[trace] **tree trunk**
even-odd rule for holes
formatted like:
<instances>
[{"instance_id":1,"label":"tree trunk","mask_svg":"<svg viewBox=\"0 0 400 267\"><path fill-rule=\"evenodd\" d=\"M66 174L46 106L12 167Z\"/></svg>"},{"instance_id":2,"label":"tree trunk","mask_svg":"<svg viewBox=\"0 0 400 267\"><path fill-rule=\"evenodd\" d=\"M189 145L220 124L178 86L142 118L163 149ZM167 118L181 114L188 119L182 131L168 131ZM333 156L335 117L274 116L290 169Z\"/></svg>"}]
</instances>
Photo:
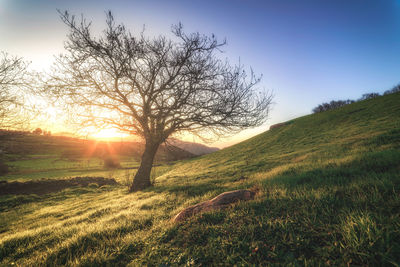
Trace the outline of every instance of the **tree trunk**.
<instances>
[{"instance_id":1,"label":"tree trunk","mask_svg":"<svg viewBox=\"0 0 400 267\"><path fill-rule=\"evenodd\" d=\"M159 143L154 143L146 141L145 149L143 154L142 157L140 166L135 176L132 184L129 190L129 192L133 192L142 190L150 186L151 184L150 178L150 174L152 167L154 158L156 153L159 146Z\"/></svg>"}]
</instances>

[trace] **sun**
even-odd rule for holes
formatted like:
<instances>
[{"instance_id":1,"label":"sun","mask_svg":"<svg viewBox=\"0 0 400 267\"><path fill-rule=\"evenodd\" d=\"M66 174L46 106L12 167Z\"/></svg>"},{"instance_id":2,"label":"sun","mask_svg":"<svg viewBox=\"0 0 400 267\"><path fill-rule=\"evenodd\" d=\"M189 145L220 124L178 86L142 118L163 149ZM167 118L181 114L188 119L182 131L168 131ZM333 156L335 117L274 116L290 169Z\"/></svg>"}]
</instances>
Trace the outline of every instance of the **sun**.
<instances>
[{"instance_id":1,"label":"sun","mask_svg":"<svg viewBox=\"0 0 400 267\"><path fill-rule=\"evenodd\" d=\"M96 139L102 139L104 140L118 138L128 137L129 135L125 133L123 133L117 130L117 129L110 128L108 129L101 129L101 130L97 132L92 134L91 136Z\"/></svg>"}]
</instances>

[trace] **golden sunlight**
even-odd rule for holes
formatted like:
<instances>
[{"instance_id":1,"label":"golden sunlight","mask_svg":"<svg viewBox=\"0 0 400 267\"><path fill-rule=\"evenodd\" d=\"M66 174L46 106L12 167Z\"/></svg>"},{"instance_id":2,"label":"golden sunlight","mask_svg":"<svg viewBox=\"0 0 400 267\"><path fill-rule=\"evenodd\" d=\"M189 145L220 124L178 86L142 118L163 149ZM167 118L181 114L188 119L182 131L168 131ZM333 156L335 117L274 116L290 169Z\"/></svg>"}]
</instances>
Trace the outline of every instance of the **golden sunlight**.
<instances>
[{"instance_id":1,"label":"golden sunlight","mask_svg":"<svg viewBox=\"0 0 400 267\"><path fill-rule=\"evenodd\" d=\"M96 139L101 139L105 140L110 139L121 138L128 137L129 135L125 133L121 132L116 129L112 128L108 128L110 129L102 129L96 133L91 134L92 137Z\"/></svg>"}]
</instances>

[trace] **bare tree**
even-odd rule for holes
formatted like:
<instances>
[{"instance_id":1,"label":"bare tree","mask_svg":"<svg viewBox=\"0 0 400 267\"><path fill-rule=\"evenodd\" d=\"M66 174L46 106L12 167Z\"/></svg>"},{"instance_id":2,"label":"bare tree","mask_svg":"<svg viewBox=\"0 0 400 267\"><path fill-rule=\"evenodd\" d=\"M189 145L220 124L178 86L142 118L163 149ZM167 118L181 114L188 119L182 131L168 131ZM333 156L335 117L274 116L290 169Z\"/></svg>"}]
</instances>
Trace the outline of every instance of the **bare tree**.
<instances>
[{"instance_id":1,"label":"bare tree","mask_svg":"<svg viewBox=\"0 0 400 267\"><path fill-rule=\"evenodd\" d=\"M0 128L16 128L22 124L25 120L20 112L24 102L24 95L27 82L26 83L27 68L28 64L19 57L13 57L2 51L0 54Z\"/></svg>"},{"instance_id":2,"label":"bare tree","mask_svg":"<svg viewBox=\"0 0 400 267\"><path fill-rule=\"evenodd\" d=\"M142 137L146 143L140 166L134 178L130 191L142 190L150 185L150 174L155 154L160 144L173 134L179 132L190 132L200 136L219 135L236 132L246 128L260 125L266 120L272 97L266 93L256 92L255 86L261 80L251 72L247 75L241 64L234 66L218 58L216 54L225 43L217 41L214 35L209 37L198 33L185 34L181 24L172 27L171 39L164 36L149 38L142 32L135 37L121 24L116 24L112 14L108 11L106 21L107 26L101 37L92 37L91 24L83 18L79 21L69 14L60 12L62 21L67 25L70 31L65 46L67 53L58 57L53 74L45 90L67 105L74 117L79 119L82 126L99 127L113 127L125 132Z\"/></svg>"}]
</instances>

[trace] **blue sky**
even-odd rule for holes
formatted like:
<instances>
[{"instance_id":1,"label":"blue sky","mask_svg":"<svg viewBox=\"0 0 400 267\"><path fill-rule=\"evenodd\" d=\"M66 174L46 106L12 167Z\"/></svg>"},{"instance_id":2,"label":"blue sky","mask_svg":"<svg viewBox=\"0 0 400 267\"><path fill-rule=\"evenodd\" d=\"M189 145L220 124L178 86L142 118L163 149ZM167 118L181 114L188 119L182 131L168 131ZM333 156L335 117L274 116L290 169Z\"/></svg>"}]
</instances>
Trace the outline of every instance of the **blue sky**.
<instances>
[{"instance_id":1,"label":"blue sky","mask_svg":"<svg viewBox=\"0 0 400 267\"><path fill-rule=\"evenodd\" d=\"M56 9L69 10L76 14L83 14L94 22L95 29L101 29L104 25L104 10L113 10L117 21L122 22L133 31L140 31L145 24L148 35L169 34L171 24L182 22L187 32L196 31L206 34L213 33L221 39L226 38L228 44L224 49L224 56L234 63L240 59L243 64L254 69L257 74L263 74L261 88L273 91L275 104L266 125L243 133L232 139L221 140L216 144L222 146L268 129L269 125L310 113L312 108L322 102L338 99L355 99L368 92L383 92L400 82L400 0L297 0L253 1L249 0L213 1L185 1L179 0L163 1L89 1L0 0L0 50L24 57L32 62L32 66L39 69L48 67L52 61L53 55L62 52L67 29L60 21Z\"/></svg>"}]
</instances>

